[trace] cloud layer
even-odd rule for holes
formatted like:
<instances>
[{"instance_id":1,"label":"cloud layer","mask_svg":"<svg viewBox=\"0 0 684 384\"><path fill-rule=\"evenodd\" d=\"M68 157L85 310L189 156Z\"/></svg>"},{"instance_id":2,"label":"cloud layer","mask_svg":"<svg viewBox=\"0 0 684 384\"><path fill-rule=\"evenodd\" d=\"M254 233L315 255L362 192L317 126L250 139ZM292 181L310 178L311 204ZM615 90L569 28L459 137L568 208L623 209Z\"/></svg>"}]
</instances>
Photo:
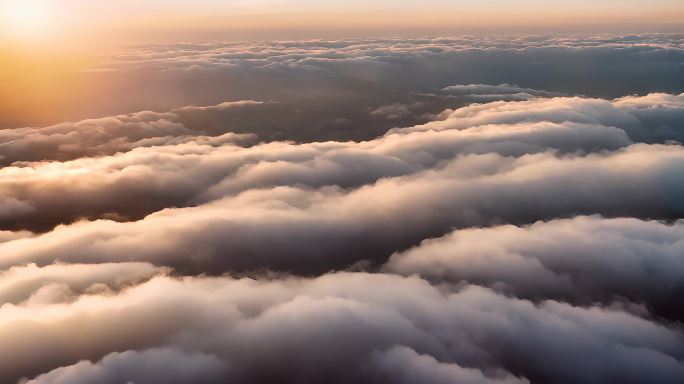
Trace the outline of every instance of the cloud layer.
<instances>
[{"instance_id":1,"label":"cloud layer","mask_svg":"<svg viewBox=\"0 0 684 384\"><path fill-rule=\"evenodd\" d=\"M678 300L684 288L684 260L681 256L684 245L684 224L680 221L670 225L655 221L642 221L634 219L603 219L599 217L578 217L573 219L541 222L523 228L510 225L487 228L459 230L438 239L426 240L419 246L393 256L386 268L406 275L419 274L433 280L481 284L519 297L548 299L552 298L587 304L598 301L609 304L616 299L646 305L658 314L684 319Z\"/></svg>"},{"instance_id":2,"label":"cloud layer","mask_svg":"<svg viewBox=\"0 0 684 384\"><path fill-rule=\"evenodd\" d=\"M95 360L57 369L36 378L35 383L61 383L70 377L99 378L110 383L137 379L144 383L158 382L167 376L149 377L151 371L159 375L179 374L202 382L207 376L232 381L287 382L354 382L421 381L425 382L526 383L520 376L563 383L584 382L655 381L674 384L684 372L682 334L680 329L656 325L628 313L595 307L581 308L550 300L537 305L525 300L504 297L484 288L469 286L455 292L444 292L422 280L391 275L337 273L310 280L292 279L269 280L188 278L177 280L160 277L114 296L90 295L71 303L3 308L2 355L12 354L12 366L2 359L6 380L30 366L48 368L83 358ZM142 349L140 353L110 354L98 361L110 347L117 350ZM75 337L83 341L76 349L62 342ZM62 350L60 355L51 354L52 347ZM33 320L37 311L42 314L40 322ZM157 366L174 366L173 370L153 368ZM46 346L41 354L35 346ZM139 366L148 368L141 374Z\"/></svg>"},{"instance_id":3,"label":"cloud layer","mask_svg":"<svg viewBox=\"0 0 684 384\"><path fill-rule=\"evenodd\" d=\"M86 157L64 162L21 162L1 169L0 192L5 200L0 207L0 224L8 228L41 230L82 218L139 219L164 207L185 207L265 187L290 186L354 188L383 178L423 174L428 170L470 161L466 155L500 155L499 164L509 162L508 157L547 152L546 159L558 158L566 164L572 162L557 155L617 150L638 142L656 143L679 142L684 132L678 122L684 111L684 96L653 94L643 97L627 97L612 102L595 99L567 98L540 98L519 102L497 102L460 108L443 114L442 119L419 126L395 129L383 136L369 141L310 143L273 142L257 144L254 136L223 133L219 136L188 136L185 129L177 136L159 136L146 139L132 138L104 123L110 119L77 123L76 135L92 135L101 144L94 146L77 146L83 150L111 155L97 158ZM23 139L8 141L5 145L14 149L14 159L41 158L49 161L64 155L62 134L53 134L52 127L37 131ZM240 109L255 104L249 103L226 103L218 106L184 108L193 112ZM111 119L119 122L142 115L172 124L152 112ZM95 124L102 124L107 137L121 135L117 140L101 141ZM147 131L149 120L129 125L129 130ZM125 144L131 147L127 152L114 154ZM41 142L45 151L38 150L34 142ZM124 192L131 198L117 199ZM678 150L674 147L664 153L673 153ZM5 134L21 135L21 130Z\"/></svg>"},{"instance_id":4,"label":"cloud layer","mask_svg":"<svg viewBox=\"0 0 684 384\"><path fill-rule=\"evenodd\" d=\"M184 44L136 47L97 70L126 82L136 80L129 107L110 116L34 128L0 129L0 382L25 384L288 383L415 383L526 384L679 383L684 375L684 315L680 303L684 288L684 89L677 88L682 47L680 35L637 36L404 39ZM174 87L185 90L174 103L164 104ZM587 70L565 74L563 67Z\"/></svg>"}]
</instances>

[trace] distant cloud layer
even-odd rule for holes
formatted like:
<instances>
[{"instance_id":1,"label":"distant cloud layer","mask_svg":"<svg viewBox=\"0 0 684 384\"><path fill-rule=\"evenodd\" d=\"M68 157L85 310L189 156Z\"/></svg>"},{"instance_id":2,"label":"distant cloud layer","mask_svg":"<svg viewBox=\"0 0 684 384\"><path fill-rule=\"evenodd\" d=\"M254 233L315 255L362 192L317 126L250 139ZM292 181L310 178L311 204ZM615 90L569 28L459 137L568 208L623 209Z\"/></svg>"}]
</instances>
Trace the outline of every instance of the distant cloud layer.
<instances>
[{"instance_id":1,"label":"distant cloud layer","mask_svg":"<svg viewBox=\"0 0 684 384\"><path fill-rule=\"evenodd\" d=\"M676 83L671 66L681 66L681 35L585 38L452 39L282 42L271 45L222 44L184 44L141 48L109 63L112 70L138 74L156 71L178 83L201 78L187 90L200 96L202 82L248 74L236 87L264 85L263 92L204 103L197 100L162 111L139 111L37 128L0 129L0 382L28 384L287 383L423 383L520 384L679 383L684 375L684 314L680 304L684 288L684 92L662 89L659 76ZM599 81L608 89L636 67L661 68L642 82L647 91L602 97L590 87L575 93L570 75L540 90L530 81L516 81L518 63L576 55L606 59L590 68L607 68L625 55L637 56ZM484 65L509 61L510 80L495 81L472 71L465 81L448 83L447 66L476 59ZM141 90L161 78L141 80ZM406 76L406 66L415 65L415 76Z\"/></svg>"}]
</instances>

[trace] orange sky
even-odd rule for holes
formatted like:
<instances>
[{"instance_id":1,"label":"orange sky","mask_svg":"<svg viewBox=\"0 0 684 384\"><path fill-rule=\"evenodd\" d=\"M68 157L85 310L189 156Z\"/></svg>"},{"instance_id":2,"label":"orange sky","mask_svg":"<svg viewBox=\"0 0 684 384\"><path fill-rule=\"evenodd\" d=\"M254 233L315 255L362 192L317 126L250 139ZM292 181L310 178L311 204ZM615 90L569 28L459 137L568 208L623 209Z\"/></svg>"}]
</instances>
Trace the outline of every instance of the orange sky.
<instances>
[{"instance_id":1,"label":"orange sky","mask_svg":"<svg viewBox=\"0 0 684 384\"><path fill-rule=\"evenodd\" d=\"M182 38L245 38L276 39L282 36L301 37L341 35L356 35L489 32L494 33L517 32L616 32L622 30L633 32L650 32L684 30L684 8L680 0L561 0L552 2L544 0L485 0L475 1L453 0L352 0L343 2L326 0L253 0L249 1L189 0L161 0L104 2L87 0L0 0L0 35L2 39L27 44L65 42L76 43L113 41L138 42L153 40L174 40Z\"/></svg>"}]
</instances>

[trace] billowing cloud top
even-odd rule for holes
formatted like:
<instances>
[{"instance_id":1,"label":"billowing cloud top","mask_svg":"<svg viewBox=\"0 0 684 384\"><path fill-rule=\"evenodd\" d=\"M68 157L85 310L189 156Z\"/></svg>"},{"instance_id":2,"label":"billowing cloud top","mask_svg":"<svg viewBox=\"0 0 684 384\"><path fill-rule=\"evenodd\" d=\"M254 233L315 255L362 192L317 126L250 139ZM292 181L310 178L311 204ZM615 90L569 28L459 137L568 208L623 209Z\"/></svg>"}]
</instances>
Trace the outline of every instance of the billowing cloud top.
<instances>
[{"instance_id":1,"label":"billowing cloud top","mask_svg":"<svg viewBox=\"0 0 684 384\"><path fill-rule=\"evenodd\" d=\"M148 105L109 116L43 126L0 129L0 382L32 384L285 383L469 383L485 384L680 383L684 373L684 313L680 304L684 288L684 89L674 80L663 90L659 81L682 77L671 71L682 66L681 35L583 38L529 37L484 40L452 39L278 42L271 44L221 43L142 47L112 60L107 71L138 81L142 94L153 84L187 85L182 106ZM587 71L606 74L589 87L582 81L573 89L571 75L538 88L517 67L535 60L598 59ZM508 70L500 81L474 69L459 83L448 68L474 60ZM616 81L634 72L630 66L659 68L661 72L638 78L639 91L608 97L595 90L620 93ZM236 79L235 96L217 102L229 80ZM608 74L617 59L632 59ZM559 66L539 75L558 75Z\"/></svg>"}]
</instances>

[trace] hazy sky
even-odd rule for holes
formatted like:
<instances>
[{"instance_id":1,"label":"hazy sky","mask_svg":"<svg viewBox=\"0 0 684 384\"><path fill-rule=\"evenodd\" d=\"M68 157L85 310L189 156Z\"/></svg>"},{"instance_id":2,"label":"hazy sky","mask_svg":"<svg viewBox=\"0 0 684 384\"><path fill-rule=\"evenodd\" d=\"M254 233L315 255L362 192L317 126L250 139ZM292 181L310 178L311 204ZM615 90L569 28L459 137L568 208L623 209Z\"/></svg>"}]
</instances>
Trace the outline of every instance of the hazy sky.
<instances>
[{"instance_id":1,"label":"hazy sky","mask_svg":"<svg viewBox=\"0 0 684 384\"><path fill-rule=\"evenodd\" d=\"M34 39L59 36L70 33L71 39L90 37L101 39L104 35L121 40L174 40L180 38L211 38L234 37L238 38L323 37L331 35L366 35L464 32L546 32L565 31L648 32L680 30L684 16L680 0L564 0L551 2L542 0L486 0L476 1L454 0L353 0L344 2L325 0L253 0L249 1L189 0L164 0L100 2L85 0L1 0L6 36L29 35Z\"/></svg>"}]
</instances>

